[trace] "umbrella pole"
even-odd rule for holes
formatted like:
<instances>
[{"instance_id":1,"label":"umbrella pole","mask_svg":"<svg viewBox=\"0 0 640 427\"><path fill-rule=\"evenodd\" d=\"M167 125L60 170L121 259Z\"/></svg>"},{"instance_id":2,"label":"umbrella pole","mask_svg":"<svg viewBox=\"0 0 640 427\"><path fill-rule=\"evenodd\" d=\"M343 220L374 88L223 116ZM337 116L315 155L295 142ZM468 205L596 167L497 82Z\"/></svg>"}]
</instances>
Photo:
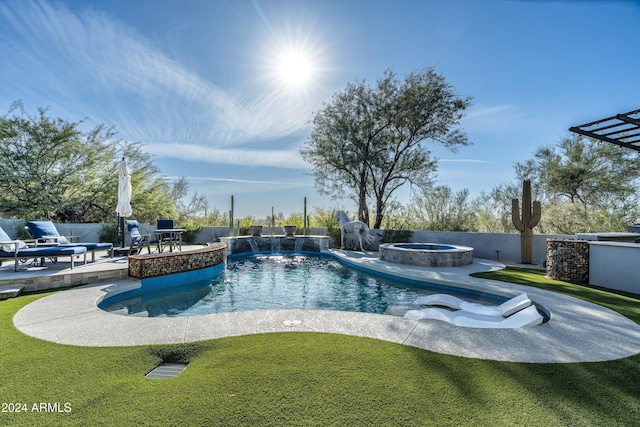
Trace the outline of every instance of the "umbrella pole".
<instances>
[{"instance_id":1,"label":"umbrella pole","mask_svg":"<svg viewBox=\"0 0 640 427\"><path fill-rule=\"evenodd\" d=\"M121 235L121 248L124 248L125 246L125 242L124 223L124 217L120 216L119 217L119 232Z\"/></svg>"}]
</instances>

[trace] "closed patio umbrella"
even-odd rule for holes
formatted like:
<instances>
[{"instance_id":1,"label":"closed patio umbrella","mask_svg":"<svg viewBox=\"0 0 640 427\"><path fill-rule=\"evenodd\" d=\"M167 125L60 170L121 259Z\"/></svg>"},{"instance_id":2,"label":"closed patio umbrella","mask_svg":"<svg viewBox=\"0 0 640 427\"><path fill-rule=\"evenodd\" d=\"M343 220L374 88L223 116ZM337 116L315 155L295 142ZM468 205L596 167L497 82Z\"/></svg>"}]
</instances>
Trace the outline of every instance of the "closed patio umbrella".
<instances>
[{"instance_id":1,"label":"closed patio umbrella","mask_svg":"<svg viewBox=\"0 0 640 427\"><path fill-rule=\"evenodd\" d=\"M118 233L122 235L122 242L121 247L124 247L125 238L124 233L124 217L132 215L132 209L130 204L132 192L130 171L124 158L124 156L120 162L119 173L118 199L116 211L118 213L119 225Z\"/></svg>"}]
</instances>

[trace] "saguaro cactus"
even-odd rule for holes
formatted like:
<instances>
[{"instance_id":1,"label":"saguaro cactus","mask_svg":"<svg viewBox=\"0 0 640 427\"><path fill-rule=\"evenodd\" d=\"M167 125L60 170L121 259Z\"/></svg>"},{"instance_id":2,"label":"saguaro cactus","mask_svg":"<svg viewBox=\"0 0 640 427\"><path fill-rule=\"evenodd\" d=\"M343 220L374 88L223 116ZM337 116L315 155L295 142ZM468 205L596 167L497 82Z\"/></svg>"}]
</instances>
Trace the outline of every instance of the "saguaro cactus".
<instances>
[{"instance_id":1,"label":"saguaro cactus","mask_svg":"<svg viewBox=\"0 0 640 427\"><path fill-rule=\"evenodd\" d=\"M229 220L230 236L235 236L234 223L234 197L235 196L231 195L231 208L229 212Z\"/></svg>"},{"instance_id":2,"label":"saguaro cactus","mask_svg":"<svg viewBox=\"0 0 640 427\"><path fill-rule=\"evenodd\" d=\"M522 215L520 215L519 203L519 199L512 199L512 219L514 226L521 232L521 253L522 263L531 264L533 256L533 228L539 223L541 216L541 207L540 202L536 201L531 204L531 184L530 180L523 180L522 205Z\"/></svg>"}]
</instances>

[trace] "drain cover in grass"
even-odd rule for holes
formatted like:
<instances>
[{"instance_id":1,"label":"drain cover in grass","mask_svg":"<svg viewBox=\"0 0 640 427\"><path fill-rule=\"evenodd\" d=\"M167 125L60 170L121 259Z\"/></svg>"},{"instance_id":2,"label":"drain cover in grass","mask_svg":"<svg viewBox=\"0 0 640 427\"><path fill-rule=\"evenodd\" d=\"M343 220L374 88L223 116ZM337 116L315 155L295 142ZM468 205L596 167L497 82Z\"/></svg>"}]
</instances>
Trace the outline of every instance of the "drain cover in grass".
<instances>
[{"instance_id":1,"label":"drain cover in grass","mask_svg":"<svg viewBox=\"0 0 640 427\"><path fill-rule=\"evenodd\" d=\"M170 363L162 363L146 375L147 378L162 379L172 378L176 376L184 370L187 366L186 364Z\"/></svg>"}]
</instances>

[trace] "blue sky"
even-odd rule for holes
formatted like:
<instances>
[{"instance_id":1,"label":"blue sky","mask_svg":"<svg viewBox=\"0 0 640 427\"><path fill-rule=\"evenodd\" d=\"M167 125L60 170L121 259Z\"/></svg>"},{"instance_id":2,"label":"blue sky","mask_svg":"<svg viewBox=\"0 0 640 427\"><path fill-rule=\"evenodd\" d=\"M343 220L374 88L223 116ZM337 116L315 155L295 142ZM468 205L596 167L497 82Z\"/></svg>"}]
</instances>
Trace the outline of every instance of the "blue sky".
<instances>
[{"instance_id":1,"label":"blue sky","mask_svg":"<svg viewBox=\"0 0 640 427\"><path fill-rule=\"evenodd\" d=\"M4 115L14 101L22 100L28 112L35 113L37 106L48 107L50 116L76 121L86 118L88 127L103 123L116 129L121 140L142 142L168 180L185 175L192 190L206 195L212 207L224 212L230 208L230 196L235 195L236 217L250 215L261 219L272 212L301 212L305 196L310 207L355 209L350 200L334 201L317 195L309 165L303 162L298 151L310 133L313 114L350 82L363 79L373 84L390 67L401 77L420 68L434 66L460 94L473 96L473 105L461 124L473 145L453 153L427 142L440 161L437 181L458 190L468 188L472 195L514 178L513 163L531 158L537 147L558 142L572 126L639 108L640 98L640 56L636 51L640 33L640 1L427 1L341 0L321 1L109 0L25 1L0 0L0 110ZM407 190L397 193L400 202L409 202Z\"/></svg>"}]
</instances>

